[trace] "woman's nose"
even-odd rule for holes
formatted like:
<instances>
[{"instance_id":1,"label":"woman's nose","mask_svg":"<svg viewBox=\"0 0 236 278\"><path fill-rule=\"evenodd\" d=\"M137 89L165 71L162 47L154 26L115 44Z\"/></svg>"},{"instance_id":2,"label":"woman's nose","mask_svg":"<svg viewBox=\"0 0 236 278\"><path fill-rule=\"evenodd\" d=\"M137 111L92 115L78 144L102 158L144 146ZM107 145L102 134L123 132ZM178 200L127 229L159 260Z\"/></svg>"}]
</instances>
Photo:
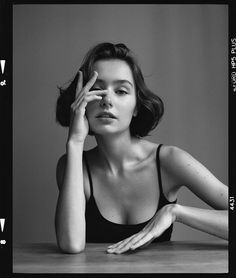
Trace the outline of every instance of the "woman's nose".
<instances>
[{"instance_id":1,"label":"woman's nose","mask_svg":"<svg viewBox=\"0 0 236 278\"><path fill-rule=\"evenodd\" d=\"M104 93L106 94L102 95L102 99L100 101L100 106L103 107L107 107L112 106L112 101L109 93Z\"/></svg>"}]
</instances>

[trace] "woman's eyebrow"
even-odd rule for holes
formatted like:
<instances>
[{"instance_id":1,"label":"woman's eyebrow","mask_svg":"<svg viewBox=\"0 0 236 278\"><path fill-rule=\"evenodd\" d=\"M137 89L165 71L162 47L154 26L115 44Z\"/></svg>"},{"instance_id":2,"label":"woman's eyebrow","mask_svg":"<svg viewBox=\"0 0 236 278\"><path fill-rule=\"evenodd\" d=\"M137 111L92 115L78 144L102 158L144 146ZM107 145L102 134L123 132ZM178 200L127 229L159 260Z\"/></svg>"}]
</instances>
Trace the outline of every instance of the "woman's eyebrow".
<instances>
[{"instance_id":1,"label":"woman's eyebrow","mask_svg":"<svg viewBox=\"0 0 236 278\"><path fill-rule=\"evenodd\" d=\"M115 80L111 83L118 84L116 83L120 84L127 83L131 85L133 88L133 84L128 80L124 79L117 79L119 80ZM96 84L97 82L100 83L107 83L102 79L96 79L96 83L95 81Z\"/></svg>"},{"instance_id":2,"label":"woman's eyebrow","mask_svg":"<svg viewBox=\"0 0 236 278\"><path fill-rule=\"evenodd\" d=\"M124 83L127 83L131 85L133 88L133 84L129 81L124 79L120 80L116 80L112 82L115 83L122 83L120 84Z\"/></svg>"}]
</instances>

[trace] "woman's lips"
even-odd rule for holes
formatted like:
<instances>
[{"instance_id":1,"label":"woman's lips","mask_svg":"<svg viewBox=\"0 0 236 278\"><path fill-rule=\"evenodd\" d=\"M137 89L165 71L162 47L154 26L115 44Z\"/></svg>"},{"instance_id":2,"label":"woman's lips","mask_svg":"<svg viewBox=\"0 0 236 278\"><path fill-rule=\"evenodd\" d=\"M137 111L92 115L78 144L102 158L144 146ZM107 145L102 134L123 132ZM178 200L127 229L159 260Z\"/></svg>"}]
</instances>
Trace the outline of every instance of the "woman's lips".
<instances>
[{"instance_id":1,"label":"woman's lips","mask_svg":"<svg viewBox=\"0 0 236 278\"><path fill-rule=\"evenodd\" d=\"M103 118L110 119L108 118L112 119L115 119L116 118L112 113L108 112L103 112L99 114L95 117L98 118Z\"/></svg>"}]
</instances>

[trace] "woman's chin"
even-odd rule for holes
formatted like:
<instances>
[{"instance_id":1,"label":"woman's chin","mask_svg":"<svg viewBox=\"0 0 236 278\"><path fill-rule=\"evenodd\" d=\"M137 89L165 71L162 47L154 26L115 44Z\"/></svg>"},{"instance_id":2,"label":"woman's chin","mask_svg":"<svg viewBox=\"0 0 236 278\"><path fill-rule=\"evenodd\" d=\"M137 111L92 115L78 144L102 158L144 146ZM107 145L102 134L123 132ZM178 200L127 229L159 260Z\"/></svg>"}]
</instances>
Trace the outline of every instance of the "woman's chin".
<instances>
[{"instance_id":1,"label":"woman's chin","mask_svg":"<svg viewBox=\"0 0 236 278\"><path fill-rule=\"evenodd\" d=\"M101 136L106 136L118 133L115 131L110 129L110 130L107 128L95 128L97 129L93 129L92 132L94 133L95 137L96 135Z\"/></svg>"},{"instance_id":2,"label":"woman's chin","mask_svg":"<svg viewBox=\"0 0 236 278\"><path fill-rule=\"evenodd\" d=\"M129 134L129 129L118 129L110 126L106 126L106 125L104 126L97 126L97 127L92 129L92 133L96 136L96 135L99 136L111 136L116 135L116 136L121 134L124 133L128 132Z\"/></svg>"}]
</instances>

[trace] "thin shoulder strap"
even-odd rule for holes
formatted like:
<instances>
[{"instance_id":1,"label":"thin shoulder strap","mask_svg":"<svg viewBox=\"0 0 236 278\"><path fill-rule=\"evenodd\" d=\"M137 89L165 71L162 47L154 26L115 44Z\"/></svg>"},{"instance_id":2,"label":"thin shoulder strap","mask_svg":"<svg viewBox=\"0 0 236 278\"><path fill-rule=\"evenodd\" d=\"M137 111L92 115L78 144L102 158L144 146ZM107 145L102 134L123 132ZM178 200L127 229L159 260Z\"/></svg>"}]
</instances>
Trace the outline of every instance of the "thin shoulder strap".
<instances>
[{"instance_id":1,"label":"thin shoulder strap","mask_svg":"<svg viewBox=\"0 0 236 278\"><path fill-rule=\"evenodd\" d=\"M92 197L93 195L93 187L91 174L87 158L85 154L85 153L84 151L83 155L87 171L89 180L90 187L90 191Z\"/></svg>"},{"instance_id":2,"label":"thin shoulder strap","mask_svg":"<svg viewBox=\"0 0 236 278\"><path fill-rule=\"evenodd\" d=\"M160 159L159 155L160 153L160 149L163 144L159 144L159 145L156 152L156 159L157 165L158 175L158 179L160 191L160 194L164 195L163 194L163 190L162 185L161 174L160 163Z\"/></svg>"}]
</instances>

